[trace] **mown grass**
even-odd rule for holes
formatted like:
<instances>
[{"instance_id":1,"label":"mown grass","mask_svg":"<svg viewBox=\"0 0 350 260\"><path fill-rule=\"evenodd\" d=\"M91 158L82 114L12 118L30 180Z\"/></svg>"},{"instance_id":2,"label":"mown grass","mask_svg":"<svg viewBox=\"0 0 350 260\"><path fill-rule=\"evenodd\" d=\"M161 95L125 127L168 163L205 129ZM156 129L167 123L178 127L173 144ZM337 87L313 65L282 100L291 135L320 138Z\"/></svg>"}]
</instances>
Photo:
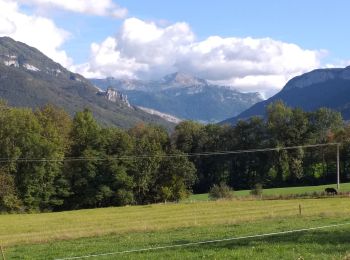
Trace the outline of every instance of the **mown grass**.
<instances>
[{"instance_id":1,"label":"mown grass","mask_svg":"<svg viewBox=\"0 0 350 260\"><path fill-rule=\"evenodd\" d=\"M52 259L62 257L111 252L140 248L175 244L270 232L338 223L350 221L350 198L329 198L319 199L256 201L215 201L191 203L168 204L72 211L68 212L18 215L0 215L0 241L5 248L8 259ZM340 259L350 252L350 225L344 227L271 237L196 246L192 247L162 250L151 252L137 253L118 255L118 258L127 259L141 258L146 259L176 259L205 257L211 259L239 259L246 257L253 259L284 259L296 259L301 255L306 259ZM116 255L98 259L116 259ZM302 215L299 217L299 203L302 207Z\"/></svg>"},{"instance_id":2,"label":"mown grass","mask_svg":"<svg viewBox=\"0 0 350 260\"><path fill-rule=\"evenodd\" d=\"M322 192L324 191L326 187L331 187L336 188L336 184L329 184L331 185L311 186L295 187L279 188L263 189L263 195L291 195L309 193L318 192ZM209 199L208 194L209 193L204 193L206 194L196 194L192 195L187 199L183 201L205 201ZM242 197L249 196L250 194L250 190L238 190L240 191L235 191L234 190L233 195L237 197ZM340 191L343 192L349 192L350 190L350 183L342 183L340 187L341 187Z\"/></svg>"},{"instance_id":3,"label":"mown grass","mask_svg":"<svg viewBox=\"0 0 350 260\"><path fill-rule=\"evenodd\" d=\"M215 259L335 259L342 259L350 253L350 235L350 226L345 226L326 229L258 238L252 238L235 241L228 241L177 248L151 251L127 253L116 253L126 250L148 248L159 246L176 245L192 242L227 238L310 227L340 223L350 221L349 217L339 217L316 216L314 217L295 217L264 219L250 223L244 222L239 224L196 226L167 230L140 232L134 232L126 234L118 234L89 238L84 238L66 241L53 241L43 244L14 246L6 249L6 256L10 259L53 259L82 256L96 254L115 253L110 255L97 257L92 259L196 259L200 258Z\"/></svg>"}]
</instances>

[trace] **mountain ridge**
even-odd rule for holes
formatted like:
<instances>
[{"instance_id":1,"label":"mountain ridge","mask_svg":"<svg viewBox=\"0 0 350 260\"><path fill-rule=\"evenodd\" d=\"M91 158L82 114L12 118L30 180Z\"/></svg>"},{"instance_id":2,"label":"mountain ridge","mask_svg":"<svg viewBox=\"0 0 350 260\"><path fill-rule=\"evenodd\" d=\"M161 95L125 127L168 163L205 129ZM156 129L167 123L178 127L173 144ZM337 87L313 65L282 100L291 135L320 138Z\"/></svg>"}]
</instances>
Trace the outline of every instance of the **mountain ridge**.
<instances>
[{"instance_id":1,"label":"mountain ridge","mask_svg":"<svg viewBox=\"0 0 350 260\"><path fill-rule=\"evenodd\" d=\"M113 102L104 96L98 94L99 90L81 75L71 72L52 60L36 49L23 43L15 41L8 37L0 37L0 98L7 100L8 104L12 106L34 108L42 106L50 103L56 106L63 108L72 115L85 108L89 108L93 113L99 122L106 125L114 125L119 127L128 128L134 126L135 124L144 122L163 125L169 129L175 125L168 122L158 116L149 114L136 107L131 107L122 100L116 99Z\"/></svg>"},{"instance_id":2,"label":"mountain ridge","mask_svg":"<svg viewBox=\"0 0 350 260\"><path fill-rule=\"evenodd\" d=\"M343 68L337 68L317 69L293 78L289 81L287 83L281 91L272 97L254 105L237 116L229 118L219 123L222 124L233 124L242 119L247 119L253 116L265 116L266 107L271 103L281 99L287 106L295 107L299 107L307 111L312 111L322 107L330 108L340 112L346 121L350 119L350 66Z\"/></svg>"},{"instance_id":3,"label":"mountain ridge","mask_svg":"<svg viewBox=\"0 0 350 260\"><path fill-rule=\"evenodd\" d=\"M93 84L102 89L107 89L109 86L115 88L128 96L129 101L133 104L143 107L156 110L180 118L190 120L194 120L206 123L215 123L224 119L233 114L237 114L254 104L262 99L259 93L243 93L230 87L225 86L213 85L204 79L198 78L186 73L181 72L177 72L165 76L158 80L142 81L142 80L106 78L107 79L90 79Z\"/></svg>"}]
</instances>

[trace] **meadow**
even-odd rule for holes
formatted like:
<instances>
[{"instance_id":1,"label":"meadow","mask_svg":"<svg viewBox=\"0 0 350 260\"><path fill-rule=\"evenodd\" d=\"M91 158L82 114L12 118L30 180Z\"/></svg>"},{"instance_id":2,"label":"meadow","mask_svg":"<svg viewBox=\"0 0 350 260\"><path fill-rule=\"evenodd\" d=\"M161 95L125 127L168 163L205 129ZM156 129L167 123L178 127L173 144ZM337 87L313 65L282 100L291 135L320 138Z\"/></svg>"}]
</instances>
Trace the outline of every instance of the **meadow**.
<instances>
[{"instance_id":1,"label":"meadow","mask_svg":"<svg viewBox=\"0 0 350 260\"><path fill-rule=\"evenodd\" d=\"M282 188L276 188L264 189L263 191L263 195L271 196L272 195L289 195L304 194L309 193L311 194L315 192L320 192L318 193L324 192L325 188L330 187L337 188L336 184L327 184L329 185L311 186L292 187ZM205 201L209 200L208 192L203 194L195 194L190 196L186 201ZM233 191L233 195L236 197L245 197L250 196L250 190L240 190L238 191ZM350 192L350 183L341 183L340 186L340 191L345 192Z\"/></svg>"},{"instance_id":2,"label":"meadow","mask_svg":"<svg viewBox=\"0 0 350 260\"><path fill-rule=\"evenodd\" d=\"M134 206L36 214L0 215L0 241L5 250L6 259L56 259L94 254L100 254L135 249L182 244L192 242L251 235L350 222L350 198L334 198L286 200L229 200L188 202L173 204L156 204L144 206ZM350 254L350 224L346 226L266 237L246 239L151 251L108 255L96 257L96 259L166 259L202 258L215 259L239 259L246 257L253 259L308 259L346 259ZM299 215L299 204L303 210Z\"/></svg>"}]
</instances>

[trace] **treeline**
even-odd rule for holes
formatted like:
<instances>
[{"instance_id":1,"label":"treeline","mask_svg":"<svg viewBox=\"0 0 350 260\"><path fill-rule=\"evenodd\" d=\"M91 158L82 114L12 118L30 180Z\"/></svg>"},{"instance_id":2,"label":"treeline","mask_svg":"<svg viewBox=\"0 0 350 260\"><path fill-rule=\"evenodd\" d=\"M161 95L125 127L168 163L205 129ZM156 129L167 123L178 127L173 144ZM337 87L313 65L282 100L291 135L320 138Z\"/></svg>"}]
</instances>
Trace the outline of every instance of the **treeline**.
<instances>
[{"instance_id":1,"label":"treeline","mask_svg":"<svg viewBox=\"0 0 350 260\"><path fill-rule=\"evenodd\" d=\"M265 119L258 117L253 117L247 120L240 121L234 126L206 125L206 126L191 122L184 122L177 126L173 139L176 147L183 152L188 153L219 151L235 151L282 147L290 147L306 145L332 143L338 142L342 143L341 150L341 162L342 182L348 177L345 173L349 172L350 140L350 126L343 121L340 113L326 108L322 108L313 112L306 112L298 108L293 109L286 106L281 100L267 106ZM191 157L191 161L195 164L197 172L197 181L193 187L195 193L207 193L214 184L225 183L235 190L250 189L260 183L264 188L313 185L336 183L336 145L319 147L272 151L209 156Z\"/></svg>"},{"instance_id":2,"label":"treeline","mask_svg":"<svg viewBox=\"0 0 350 260\"><path fill-rule=\"evenodd\" d=\"M1 211L32 210L48 211L53 210L88 208L130 204L142 204L168 200L174 201L187 197L196 179L196 171L194 165L184 156L169 158L163 155L170 154L181 155L181 152L171 145L170 137L165 130L158 126L139 125L127 131L122 130L112 127L101 127L95 120L91 112L87 110L77 113L73 119L61 109L49 106L34 111L20 108L10 108L2 103L0 110L0 205Z\"/></svg>"},{"instance_id":3,"label":"treeline","mask_svg":"<svg viewBox=\"0 0 350 260\"><path fill-rule=\"evenodd\" d=\"M268 106L266 120L255 118L238 122L236 126L204 125L189 121L180 123L171 134L161 127L141 124L125 131L114 127L102 127L95 120L91 112L87 110L77 113L73 119L64 111L49 105L36 110L9 107L4 103L0 103L0 211L48 211L152 203L164 201L177 201L186 197L192 192L206 192L215 184L224 182L234 189L247 189L260 182L265 187L271 187L327 183L335 180L335 148L330 148L282 150L273 152L265 152L202 156L196 155L190 156L186 155L219 151L227 151L274 147L281 147L342 141L342 172L349 170L348 159L350 152L350 127L344 123L339 113L326 109L320 109L314 112L305 112L300 109L287 108L281 101Z\"/></svg>"}]
</instances>

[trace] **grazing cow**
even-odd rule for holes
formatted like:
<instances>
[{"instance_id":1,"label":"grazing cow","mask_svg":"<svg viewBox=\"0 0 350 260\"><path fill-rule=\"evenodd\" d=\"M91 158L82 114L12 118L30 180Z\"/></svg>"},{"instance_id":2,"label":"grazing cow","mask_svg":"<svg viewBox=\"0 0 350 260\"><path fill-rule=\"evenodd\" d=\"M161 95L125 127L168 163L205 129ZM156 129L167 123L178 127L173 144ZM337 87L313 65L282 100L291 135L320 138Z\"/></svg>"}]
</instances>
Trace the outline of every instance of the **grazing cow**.
<instances>
[{"instance_id":1,"label":"grazing cow","mask_svg":"<svg viewBox=\"0 0 350 260\"><path fill-rule=\"evenodd\" d=\"M328 195L337 195L338 194L336 189L335 188L331 188L329 187L325 189L325 193Z\"/></svg>"}]
</instances>

